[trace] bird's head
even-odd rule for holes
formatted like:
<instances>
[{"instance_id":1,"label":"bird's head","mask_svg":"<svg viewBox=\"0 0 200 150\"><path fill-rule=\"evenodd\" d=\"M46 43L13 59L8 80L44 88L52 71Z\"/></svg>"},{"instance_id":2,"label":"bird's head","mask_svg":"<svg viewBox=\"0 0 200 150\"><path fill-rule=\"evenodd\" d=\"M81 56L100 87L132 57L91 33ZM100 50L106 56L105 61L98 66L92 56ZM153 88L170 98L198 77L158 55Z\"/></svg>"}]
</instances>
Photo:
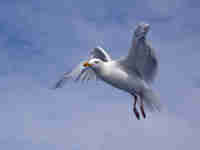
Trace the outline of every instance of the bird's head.
<instances>
[{"instance_id":1,"label":"bird's head","mask_svg":"<svg viewBox=\"0 0 200 150\"><path fill-rule=\"evenodd\" d=\"M83 64L84 67L89 67L97 71L98 70L101 68L104 62L100 59L96 58L94 58L88 61Z\"/></svg>"},{"instance_id":2,"label":"bird's head","mask_svg":"<svg viewBox=\"0 0 200 150\"><path fill-rule=\"evenodd\" d=\"M141 23L139 24L138 24L136 28L134 33L135 37L139 39L144 38L145 38L145 37L147 34L150 28L150 25L149 24Z\"/></svg>"}]
</instances>

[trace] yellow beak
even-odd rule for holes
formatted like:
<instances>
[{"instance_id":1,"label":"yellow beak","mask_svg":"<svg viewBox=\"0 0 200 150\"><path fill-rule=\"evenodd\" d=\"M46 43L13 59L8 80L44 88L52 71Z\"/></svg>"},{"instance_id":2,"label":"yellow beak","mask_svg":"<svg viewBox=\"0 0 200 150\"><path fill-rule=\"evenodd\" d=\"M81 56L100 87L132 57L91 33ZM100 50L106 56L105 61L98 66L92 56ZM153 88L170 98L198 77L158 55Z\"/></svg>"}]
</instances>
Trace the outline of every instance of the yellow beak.
<instances>
[{"instance_id":1,"label":"yellow beak","mask_svg":"<svg viewBox=\"0 0 200 150\"><path fill-rule=\"evenodd\" d=\"M85 67L91 67L92 65L87 62L86 62L82 65Z\"/></svg>"}]
</instances>

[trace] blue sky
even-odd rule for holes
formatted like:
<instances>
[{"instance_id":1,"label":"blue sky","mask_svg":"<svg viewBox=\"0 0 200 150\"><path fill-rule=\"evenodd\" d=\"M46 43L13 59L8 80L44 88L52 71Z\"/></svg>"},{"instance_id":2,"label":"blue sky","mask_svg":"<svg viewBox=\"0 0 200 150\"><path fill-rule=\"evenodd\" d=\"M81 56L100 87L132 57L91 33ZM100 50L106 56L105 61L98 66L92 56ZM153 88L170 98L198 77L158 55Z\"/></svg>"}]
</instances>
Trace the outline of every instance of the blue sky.
<instances>
[{"instance_id":1,"label":"blue sky","mask_svg":"<svg viewBox=\"0 0 200 150\"><path fill-rule=\"evenodd\" d=\"M200 22L197 18L200 10L200 2L196 0L168 0L164 1L156 0L146 0L116 1L112 0L106 1L87 0L83 1L67 0L48 1L30 0L6 1L0 0L0 82L0 91L1 95L0 114L1 124L0 133L0 147L5 150L16 149L60 150L69 149L75 150L138 149L152 149L175 150L179 149L186 150L191 149L196 150L200 145L198 140L200 136L200 120L198 116L200 103L199 79L200 74L198 67L200 53L199 52ZM137 121L132 112L132 97L125 93L101 82L91 82L87 84L74 84L70 82L62 89L53 91L48 88L62 75L62 73L71 69L83 59L87 57L90 50L97 45L102 45L114 59L127 54L130 44L133 28L140 22L147 22L152 26L148 37L158 54L160 62L160 71L154 87L160 94L161 101L165 108L163 112L150 114L146 120Z\"/></svg>"}]
</instances>

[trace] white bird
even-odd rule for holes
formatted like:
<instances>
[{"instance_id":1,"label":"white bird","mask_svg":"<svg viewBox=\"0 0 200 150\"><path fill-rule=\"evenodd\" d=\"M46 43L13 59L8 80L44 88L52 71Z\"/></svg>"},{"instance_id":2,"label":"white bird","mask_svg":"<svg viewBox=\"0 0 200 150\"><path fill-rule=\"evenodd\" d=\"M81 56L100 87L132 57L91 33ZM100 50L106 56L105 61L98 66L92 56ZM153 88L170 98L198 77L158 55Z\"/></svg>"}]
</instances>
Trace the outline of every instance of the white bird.
<instances>
[{"instance_id":1,"label":"white bird","mask_svg":"<svg viewBox=\"0 0 200 150\"><path fill-rule=\"evenodd\" d=\"M136 28L134 32L130 49L128 55L117 60L113 60L104 49L98 46L91 51L88 61L82 62L71 72L68 73L64 73L63 77L56 83L54 88L61 88L67 79L81 80L100 79L111 85L116 88L120 89L129 93L133 96L134 100L133 107L133 111L139 121L140 115L136 105L139 101L140 108L143 118L147 117L144 110L144 106L151 111L160 111L160 106L159 99L156 93L152 90L151 85L157 73L158 67L158 60L156 56L153 48L147 43L146 36L150 28L149 24L140 23Z\"/></svg>"}]
</instances>

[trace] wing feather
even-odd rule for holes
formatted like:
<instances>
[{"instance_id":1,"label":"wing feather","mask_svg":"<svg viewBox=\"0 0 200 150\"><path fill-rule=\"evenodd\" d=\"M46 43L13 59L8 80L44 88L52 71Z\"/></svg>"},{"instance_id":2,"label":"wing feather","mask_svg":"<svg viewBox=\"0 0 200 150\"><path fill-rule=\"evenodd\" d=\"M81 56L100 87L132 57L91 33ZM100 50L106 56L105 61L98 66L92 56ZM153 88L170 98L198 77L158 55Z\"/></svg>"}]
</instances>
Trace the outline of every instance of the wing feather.
<instances>
[{"instance_id":1,"label":"wing feather","mask_svg":"<svg viewBox=\"0 0 200 150\"><path fill-rule=\"evenodd\" d=\"M158 59L155 53L155 51L147 42L145 37L140 38L138 39L134 33L134 35L132 41L131 47L127 56L119 60L119 63L124 67L129 70L136 72L146 81L150 83L151 81L152 83L157 73L158 67Z\"/></svg>"},{"instance_id":2,"label":"wing feather","mask_svg":"<svg viewBox=\"0 0 200 150\"><path fill-rule=\"evenodd\" d=\"M53 89L60 88L62 88L66 82L66 81L72 79L70 80L78 81L82 81L97 80L98 78L95 72L90 68L83 67L83 63L86 61L83 61L78 65L70 72L68 72L64 73L62 77L57 81L53 87ZM91 51L89 56L89 60L95 58L101 59L103 61L110 61L111 59L111 58L106 51L102 48L98 46Z\"/></svg>"},{"instance_id":3,"label":"wing feather","mask_svg":"<svg viewBox=\"0 0 200 150\"><path fill-rule=\"evenodd\" d=\"M111 61L111 57L109 55L102 47L98 46L97 47L93 49L90 53L90 58L97 58L102 60L103 61L108 62L106 61Z\"/></svg>"}]
</instances>

